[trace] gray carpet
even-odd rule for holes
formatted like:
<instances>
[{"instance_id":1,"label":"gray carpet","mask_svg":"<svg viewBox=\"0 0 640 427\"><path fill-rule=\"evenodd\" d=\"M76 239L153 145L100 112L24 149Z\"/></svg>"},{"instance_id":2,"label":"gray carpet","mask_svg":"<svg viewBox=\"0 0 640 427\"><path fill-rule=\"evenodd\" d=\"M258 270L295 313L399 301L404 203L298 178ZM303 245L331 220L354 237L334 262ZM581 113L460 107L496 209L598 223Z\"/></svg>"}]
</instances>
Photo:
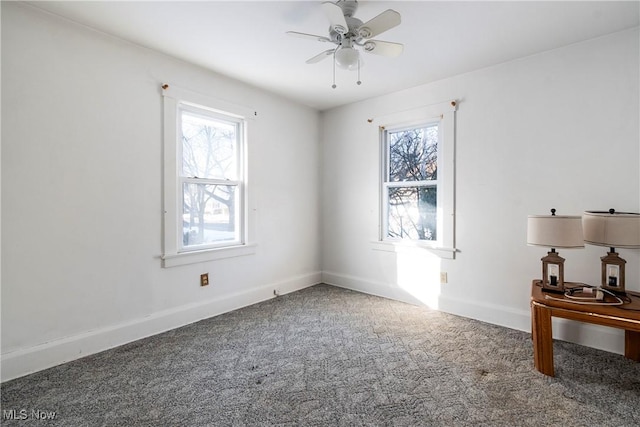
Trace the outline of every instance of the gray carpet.
<instances>
[{"instance_id":1,"label":"gray carpet","mask_svg":"<svg viewBox=\"0 0 640 427\"><path fill-rule=\"evenodd\" d=\"M309 288L2 384L3 425L124 426L225 426L229 425L332 426L640 426L640 365L617 355L563 342L555 342L556 378L546 377L533 369L532 345L529 334L326 285ZM56 412L54 421L36 420L34 411ZM26 421L8 421L12 410L14 415L27 414Z\"/></svg>"}]
</instances>

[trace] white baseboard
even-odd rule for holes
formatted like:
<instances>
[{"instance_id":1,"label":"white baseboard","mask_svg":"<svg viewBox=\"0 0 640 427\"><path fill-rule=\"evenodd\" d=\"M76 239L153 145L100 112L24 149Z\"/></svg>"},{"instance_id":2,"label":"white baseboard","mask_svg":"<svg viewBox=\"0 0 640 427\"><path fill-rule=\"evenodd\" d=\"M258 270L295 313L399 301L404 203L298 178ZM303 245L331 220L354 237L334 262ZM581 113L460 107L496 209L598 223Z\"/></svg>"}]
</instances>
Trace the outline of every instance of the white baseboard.
<instances>
[{"instance_id":1,"label":"white baseboard","mask_svg":"<svg viewBox=\"0 0 640 427\"><path fill-rule=\"evenodd\" d=\"M134 341L250 305L273 298L275 289L281 295L309 287L321 282L321 272L316 272L291 278L281 282L270 284L203 302L196 303L158 312L142 318L69 337L63 338L31 347L1 354L1 381L6 381L106 350Z\"/></svg>"},{"instance_id":2,"label":"white baseboard","mask_svg":"<svg viewBox=\"0 0 640 427\"><path fill-rule=\"evenodd\" d=\"M529 310L515 310L508 307L488 304L442 296L438 300L438 310L452 314L531 333L531 319ZM566 341L618 354L624 354L624 332L618 329L553 318L553 333L554 339ZM418 305L425 305L425 304L395 284L378 282L332 272L322 271L322 282L344 288Z\"/></svg>"},{"instance_id":3,"label":"white baseboard","mask_svg":"<svg viewBox=\"0 0 640 427\"><path fill-rule=\"evenodd\" d=\"M418 305L424 304L398 286L331 272L316 272L210 300L166 310L124 323L30 347L1 354L1 382L16 378L176 328L253 304L273 298L275 289L282 295L309 287L321 282L348 289ZM445 312L523 331L530 332L530 313L500 306L481 304L470 301L441 297L438 309ZM558 319L553 320L554 338L620 354L624 354L624 334L620 330Z\"/></svg>"}]
</instances>

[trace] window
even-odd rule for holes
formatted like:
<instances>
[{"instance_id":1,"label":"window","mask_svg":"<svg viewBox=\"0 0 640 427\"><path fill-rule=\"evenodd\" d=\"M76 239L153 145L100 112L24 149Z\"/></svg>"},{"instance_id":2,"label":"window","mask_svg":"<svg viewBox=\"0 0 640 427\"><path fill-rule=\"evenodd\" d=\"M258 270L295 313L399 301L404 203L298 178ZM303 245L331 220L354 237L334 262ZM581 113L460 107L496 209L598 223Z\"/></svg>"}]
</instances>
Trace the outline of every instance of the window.
<instances>
[{"instance_id":1,"label":"window","mask_svg":"<svg viewBox=\"0 0 640 427\"><path fill-rule=\"evenodd\" d=\"M391 250L388 245L418 245L434 250L442 257L453 258L455 252L454 243L454 141L456 101L424 107L376 119L383 124L379 128L381 155L380 206L380 245L375 245L376 249Z\"/></svg>"},{"instance_id":2,"label":"window","mask_svg":"<svg viewBox=\"0 0 640 427\"><path fill-rule=\"evenodd\" d=\"M243 108L187 91L165 88L164 92L165 126L164 197L164 246L163 262L166 267L254 253L246 243L248 225L246 184L246 142L249 119L256 114Z\"/></svg>"},{"instance_id":3,"label":"window","mask_svg":"<svg viewBox=\"0 0 640 427\"><path fill-rule=\"evenodd\" d=\"M383 194L385 219L384 224L385 238L436 241L437 237L438 145L439 134L437 122L401 129L383 131L386 159L384 189Z\"/></svg>"},{"instance_id":4,"label":"window","mask_svg":"<svg viewBox=\"0 0 640 427\"><path fill-rule=\"evenodd\" d=\"M182 162L178 177L182 191L181 216L182 237L179 251L195 250L212 247L242 244L242 171L241 166L243 138L243 120L238 118L217 113L198 107L180 103L179 108L179 158Z\"/></svg>"}]
</instances>

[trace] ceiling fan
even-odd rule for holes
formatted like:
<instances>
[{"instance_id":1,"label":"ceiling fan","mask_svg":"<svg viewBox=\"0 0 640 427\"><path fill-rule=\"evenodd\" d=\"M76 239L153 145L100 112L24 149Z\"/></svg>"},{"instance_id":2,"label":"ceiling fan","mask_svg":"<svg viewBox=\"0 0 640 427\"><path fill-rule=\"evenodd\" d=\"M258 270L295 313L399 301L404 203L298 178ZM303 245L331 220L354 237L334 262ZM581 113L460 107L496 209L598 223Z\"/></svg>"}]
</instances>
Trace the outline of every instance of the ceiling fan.
<instances>
[{"instance_id":1,"label":"ceiling fan","mask_svg":"<svg viewBox=\"0 0 640 427\"><path fill-rule=\"evenodd\" d=\"M353 17L358 7L358 0L339 0L335 2L322 2L322 8L330 23L329 36L323 36L291 31L286 34L297 37L332 43L336 46L321 53L307 60L307 64L317 63L329 56L333 56L334 64L333 83L332 88L336 89L335 78L335 65L348 70L358 70L358 78L357 85L361 84L359 73L362 62L359 51L389 57L395 57L401 54L403 50L403 44L371 39L374 37L400 24L401 20L400 14L390 8L364 23L360 19Z\"/></svg>"}]
</instances>

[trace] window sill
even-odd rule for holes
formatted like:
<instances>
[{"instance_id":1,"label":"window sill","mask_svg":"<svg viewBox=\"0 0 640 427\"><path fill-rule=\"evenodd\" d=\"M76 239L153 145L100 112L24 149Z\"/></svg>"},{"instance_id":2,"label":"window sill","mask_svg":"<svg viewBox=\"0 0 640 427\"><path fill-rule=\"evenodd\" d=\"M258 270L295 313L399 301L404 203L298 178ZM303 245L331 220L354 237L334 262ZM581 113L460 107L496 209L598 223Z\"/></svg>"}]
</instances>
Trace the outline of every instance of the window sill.
<instances>
[{"instance_id":1,"label":"window sill","mask_svg":"<svg viewBox=\"0 0 640 427\"><path fill-rule=\"evenodd\" d=\"M454 248L446 248L434 246L427 243L423 243L416 241L373 241L371 244L373 250L388 252L393 252L397 253L415 250L426 250L444 259L455 259L455 254L458 250Z\"/></svg>"},{"instance_id":2,"label":"window sill","mask_svg":"<svg viewBox=\"0 0 640 427\"><path fill-rule=\"evenodd\" d=\"M246 244L232 247L210 249L198 251L185 252L176 254L166 254L161 257L163 261L163 267L166 268L197 263L217 260L254 254L256 250L256 244Z\"/></svg>"}]
</instances>

